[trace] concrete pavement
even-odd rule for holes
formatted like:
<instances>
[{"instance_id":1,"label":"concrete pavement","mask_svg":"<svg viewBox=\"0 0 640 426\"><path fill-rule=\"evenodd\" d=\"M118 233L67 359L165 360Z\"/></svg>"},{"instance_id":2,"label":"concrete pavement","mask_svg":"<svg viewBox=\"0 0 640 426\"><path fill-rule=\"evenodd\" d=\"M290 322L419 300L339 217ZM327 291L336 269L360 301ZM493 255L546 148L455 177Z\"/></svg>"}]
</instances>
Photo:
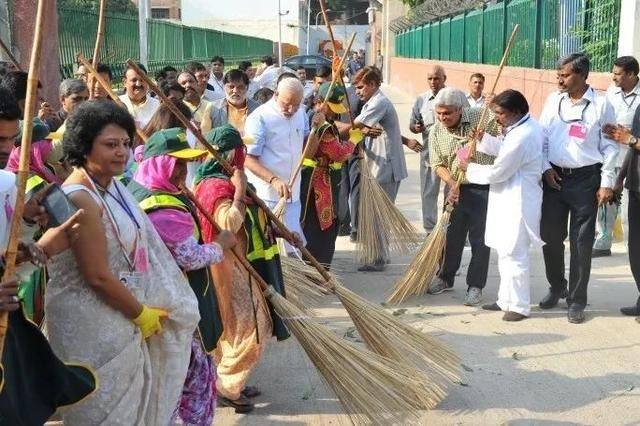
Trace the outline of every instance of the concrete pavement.
<instances>
[{"instance_id":1,"label":"concrete pavement","mask_svg":"<svg viewBox=\"0 0 640 426\"><path fill-rule=\"evenodd\" d=\"M580 326L567 323L565 305L549 311L538 310L537 303L547 290L541 251L532 252L532 317L519 323L506 323L501 320L502 314L461 305L465 290L464 279L470 252L466 248L462 268L453 292L410 300L397 311L399 318L449 343L461 356L463 379L461 385L452 385L448 396L436 409L424 414L423 424L452 425L507 424L511 425L582 424L597 425L640 424L640 373L638 369L640 354L640 324L619 314L618 307L636 302L637 291L630 272L624 243L614 244L612 257L593 261L586 322ZM297 342L292 338L286 342L271 344L249 383L261 387L263 395L256 399L257 409L249 415L236 415L230 408L218 408L214 423L222 425L312 425L347 424L348 420L331 392L324 384ZM409 263L411 257L395 257L385 273L357 273L353 246L346 237L340 237L333 270L347 287L372 301L382 302L387 292ZM396 204L418 229L421 225L418 167L418 154L406 152L409 177L402 183ZM342 335L352 336L352 324L336 298L328 297L325 304L315 311L322 321ZM396 106L402 126L406 128L413 100L390 87L383 87ZM493 253L484 302L495 301L499 279L495 257Z\"/></svg>"}]
</instances>

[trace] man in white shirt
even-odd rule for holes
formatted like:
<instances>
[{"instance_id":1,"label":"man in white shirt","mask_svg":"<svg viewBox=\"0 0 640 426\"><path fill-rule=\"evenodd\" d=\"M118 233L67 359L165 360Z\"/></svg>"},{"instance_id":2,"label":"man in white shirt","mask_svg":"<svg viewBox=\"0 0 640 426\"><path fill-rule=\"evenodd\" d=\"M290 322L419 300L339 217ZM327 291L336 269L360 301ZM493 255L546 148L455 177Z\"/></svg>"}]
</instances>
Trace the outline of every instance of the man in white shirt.
<instances>
[{"instance_id":1,"label":"man in white shirt","mask_svg":"<svg viewBox=\"0 0 640 426\"><path fill-rule=\"evenodd\" d=\"M484 107L486 99L483 93L485 82L485 76L480 73L475 73L471 75L469 83L469 88L470 92L466 96L468 102L471 107Z\"/></svg>"},{"instance_id":2,"label":"man in white shirt","mask_svg":"<svg viewBox=\"0 0 640 426\"><path fill-rule=\"evenodd\" d=\"M613 108L604 96L600 96L587 83L590 66L588 57L581 53L574 53L558 61L557 74L559 91L551 94L547 99L539 121L546 133L543 148L543 166L544 172L541 235L545 245L543 249L547 279L550 284L549 293L540 301L539 308L548 309L557 305L559 299L566 297L569 306L568 319L570 323L582 323L587 302L587 289L590 276L592 247L594 242L597 205L605 204L612 198L616 175L615 171L618 152L617 144L603 134L603 125L616 121ZM569 282L565 279L564 246L568 224L571 252Z\"/></svg>"},{"instance_id":3,"label":"man in white shirt","mask_svg":"<svg viewBox=\"0 0 640 426\"><path fill-rule=\"evenodd\" d=\"M304 91L304 99L306 99L312 94L314 89L314 85L311 81L307 80L307 75L306 68L301 66L296 70L296 74L303 85Z\"/></svg>"},{"instance_id":4,"label":"man in white shirt","mask_svg":"<svg viewBox=\"0 0 640 426\"><path fill-rule=\"evenodd\" d=\"M225 62L223 57L219 56L214 56L211 61L210 76L208 82L208 88L212 88L214 95L214 99L220 99L224 98L224 74Z\"/></svg>"},{"instance_id":5,"label":"man in white shirt","mask_svg":"<svg viewBox=\"0 0 640 426\"><path fill-rule=\"evenodd\" d=\"M148 86L132 67L127 67L123 80L125 88L125 94L119 97L135 120L136 126L141 129L145 127L160 106L160 101L148 95ZM140 64L137 64L139 68L146 73L146 69Z\"/></svg>"},{"instance_id":6,"label":"man in white shirt","mask_svg":"<svg viewBox=\"0 0 640 426\"><path fill-rule=\"evenodd\" d=\"M308 119L301 105L303 96L303 87L298 79L289 77L281 80L272 99L259 107L247 118L245 125L245 135L253 139L253 144L247 146L247 157L245 162L247 178L255 187L257 194L270 208L274 208L281 198L285 198L287 202L284 219L284 223L290 231L298 233L304 243L304 236L300 223L301 210L299 177L290 187L289 182L302 155L304 141L310 132ZM288 253L294 253L296 249L287 242L285 246Z\"/></svg>"},{"instance_id":7,"label":"man in white shirt","mask_svg":"<svg viewBox=\"0 0 640 426\"><path fill-rule=\"evenodd\" d=\"M624 56L617 59L614 63L612 71L612 79L614 84L609 87L606 94L607 99L614 109L616 118L616 123L626 128L631 129L635 111L640 103L640 84L638 76L639 70L638 60L631 56ZM594 245L592 257L603 257L611 255L611 250L613 229L619 213L620 207L617 203L608 203L600 206L596 226L597 236ZM617 173L621 167L629 147L620 145L620 152L618 156ZM620 183L618 192L622 192L622 184Z\"/></svg>"}]
</instances>

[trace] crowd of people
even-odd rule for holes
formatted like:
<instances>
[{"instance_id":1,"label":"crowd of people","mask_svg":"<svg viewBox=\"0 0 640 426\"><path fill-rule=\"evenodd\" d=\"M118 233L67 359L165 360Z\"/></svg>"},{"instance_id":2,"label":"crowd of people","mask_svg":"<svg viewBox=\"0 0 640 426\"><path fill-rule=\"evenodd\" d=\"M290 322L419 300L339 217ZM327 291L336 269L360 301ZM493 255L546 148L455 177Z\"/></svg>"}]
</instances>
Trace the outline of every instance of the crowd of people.
<instances>
[{"instance_id":1,"label":"crowd of people","mask_svg":"<svg viewBox=\"0 0 640 426\"><path fill-rule=\"evenodd\" d=\"M232 69L218 55L207 65L190 61L182 69L166 66L154 75L159 89L234 169L231 176L150 88L136 67L126 67L118 102L83 65L59 86L59 111L43 100L36 117L24 117L28 74L5 66L0 83L0 168L0 188L6 207L0 210L0 239L6 247L15 193L21 122L34 122L24 224L34 242L24 243L20 261L32 272L28 280L5 282L0 288L0 310L20 312L43 328L54 354L63 361L88 365L100 381L92 396L60 411L65 424L165 424L179 419L186 424L212 424L216 403L244 414L255 409L252 401L262 390L248 384L270 338L288 339L288 331L238 257L243 256L268 284L285 296L281 256L299 257L303 245L329 269L339 234L357 240L360 167L364 166L393 202L402 180L408 177L403 146L420 154L420 186L423 228L430 234L439 222L438 198L443 184L445 201L452 209L442 264L428 291L434 295L452 289L466 243L472 246L464 304L479 305L487 279L490 248L497 250L500 278L498 300L482 309L505 311L505 321L518 321L530 316L529 247L542 247L550 289L539 305L548 310L567 298L569 322L583 322L592 256L608 256L623 183L629 191L629 259L640 290L640 268L633 256L639 249L637 218L640 207L640 169L637 162L640 132L638 61L622 56L613 65L613 87L603 96L588 85L589 61L584 54L571 54L558 62L558 90L548 97L539 121L532 117L523 94L511 89L493 96L485 95L483 74L470 75L468 93L446 86L446 71L437 65L426 74L430 90L415 101L408 130L422 136L422 143L405 137L394 106L381 90L382 74L376 66L363 66L355 54L348 66L351 84L332 84L332 69L321 67L309 81L306 70L281 69L267 56L256 69L247 61ZM48 215L39 203L52 184L59 185L78 212L60 227L47 227ZM281 207L282 220L291 233L283 233L246 193L251 187L270 209ZM359 266L361 272L384 271L390 259L386 249L379 260ZM116 81L108 64L97 64L96 72L109 86ZM564 275L564 240L569 236L571 255L569 279ZM622 309L623 314L640 316L640 297L636 305ZM364 135L364 141L349 136L356 129ZM625 155L619 154L621 144L630 147ZM316 148L303 155L306 145Z\"/></svg>"}]
</instances>

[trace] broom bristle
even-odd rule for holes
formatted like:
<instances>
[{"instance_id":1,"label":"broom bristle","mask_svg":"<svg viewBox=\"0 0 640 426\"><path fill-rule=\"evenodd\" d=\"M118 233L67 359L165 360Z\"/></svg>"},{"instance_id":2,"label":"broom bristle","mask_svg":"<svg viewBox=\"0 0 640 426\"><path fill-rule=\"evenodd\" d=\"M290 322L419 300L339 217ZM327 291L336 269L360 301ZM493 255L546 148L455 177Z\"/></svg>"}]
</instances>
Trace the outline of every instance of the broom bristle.
<instances>
[{"instance_id":1,"label":"broom bristle","mask_svg":"<svg viewBox=\"0 0 640 426\"><path fill-rule=\"evenodd\" d=\"M361 159L360 201L358 215L358 246L359 260L364 263L372 263L384 258L388 254L386 251L405 254L411 252L419 243L419 236L415 229L398 209L371 174L365 158Z\"/></svg>"},{"instance_id":2,"label":"broom bristle","mask_svg":"<svg viewBox=\"0 0 640 426\"><path fill-rule=\"evenodd\" d=\"M445 396L442 389L431 381L421 372L354 345L336 336L332 331L318 324L299 309L271 289L265 293L273 305L277 313L283 320L299 342L329 387L333 390L348 416L354 424L372 424L405 423L409 420L418 421L420 414L418 410L425 407L434 408Z\"/></svg>"},{"instance_id":3,"label":"broom bristle","mask_svg":"<svg viewBox=\"0 0 640 426\"><path fill-rule=\"evenodd\" d=\"M302 310L319 306L328 292L323 290L323 281L318 278L316 270L310 267L299 259L287 257L280 257L281 262L286 291L286 298Z\"/></svg>"},{"instance_id":4,"label":"broom bristle","mask_svg":"<svg viewBox=\"0 0 640 426\"><path fill-rule=\"evenodd\" d=\"M360 335L370 349L380 355L401 363L409 362L415 367L428 373L433 382L444 389L447 381L460 381L459 371L460 361L456 353L441 341L418 330L394 317L385 310L370 302L343 286L337 285L334 290L345 308L349 313Z\"/></svg>"},{"instance_id":5,"label":"broom bristle","mask_svg":"<svg viewBox=\"0 0 640 426\"><path fill-rule=\"evenodd\" d=\"M406 272L395 284L392 293L386 301L392 304L399 304L406 300L412 296L420 296L425 294L431 281L437 272L446 243L447 228L450 220L450 211L445 211L440 218L433 230L427 238L416 256L408 267Z\"/></svg>"}]
</instances>

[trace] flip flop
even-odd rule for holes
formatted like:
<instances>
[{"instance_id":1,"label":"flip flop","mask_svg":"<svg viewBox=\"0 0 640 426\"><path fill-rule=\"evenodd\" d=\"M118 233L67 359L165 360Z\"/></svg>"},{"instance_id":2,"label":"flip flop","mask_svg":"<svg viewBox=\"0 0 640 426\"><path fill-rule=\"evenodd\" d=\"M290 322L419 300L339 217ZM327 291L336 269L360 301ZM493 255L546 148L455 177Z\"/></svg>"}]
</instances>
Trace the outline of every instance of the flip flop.
<instances>
[{"instance_id":1,"label":"flip flop","mask_svg":"<svg viewBox=\"0 0 640 426\"><path fill-rule=\"evenodd\" d=\"M254 410L254 405L249 399L242 394L238 399L234 400L221 396L218 396L217 401L219 406L226 407L231 407L235 409L235 413L240 414L248 413Z\"/></svg>"},{"instance_id":2,"label":"flip flop","mask_svg":"<svg viewBox=\"0 0 640 426\"><path fill-rule=\"evenodd\" d=\"M254 398L259 396L262 394L258 387L254 386L245 386L245 387L241 392L241 394L248 398Z\"/></svg>"}]
</instances>

